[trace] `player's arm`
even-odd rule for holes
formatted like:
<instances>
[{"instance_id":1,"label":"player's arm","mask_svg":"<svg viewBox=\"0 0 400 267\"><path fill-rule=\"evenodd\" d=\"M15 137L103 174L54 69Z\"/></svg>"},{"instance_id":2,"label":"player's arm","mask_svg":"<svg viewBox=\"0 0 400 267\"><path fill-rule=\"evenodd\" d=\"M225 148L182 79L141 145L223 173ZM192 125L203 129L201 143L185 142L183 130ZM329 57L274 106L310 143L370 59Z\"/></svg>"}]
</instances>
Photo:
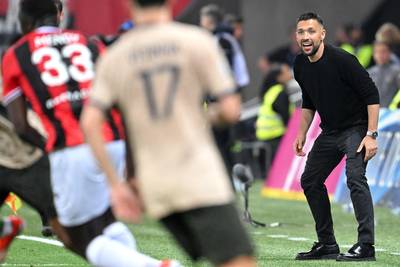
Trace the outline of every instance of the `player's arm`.
<instances>
[{"instance_id":1,"label":"player's arm","mask_svg":"<svg viewBox=\"0 0 400 267\"><path fill-rule=\"evenodd\" d=\"M214 125L219 125L232 124L238 121L240 117L240 112L241 98L239 94L232 94L224 96L219 98L218 102L209 104L208 109L208 115L210 122Z\"/></svg>"},{"instance_id":2,"label":"player's arm","mask_svg":"<svg viewBox=\"0 0 400 267\"><path fill-rule=\"evenodd\" d=\"M84 108L81 117L81 126L87 142L91 148L95 157L99 164L100 168L104 171L111 190L111 202L115 215L121 219L127 220L131 222L135 222L139 220L141 212L140 205L138 198L131 189L126 182L123 182L118 175L117 170L113 166L106 150L106 143L103 136L103 124L106 120L106 113L110 108L116 104L116 99L115 90L111 90L112 86L109 84L116 84L111 82L113 78L109 76L110 72L107 68L112 65L106 61L107 56L101 58L98 65L96 77L93 86L90 97L90 102Z\"/></svg>"},{"instance_id":3,"label":"player's arm","mask_svg":"<svg viewBox=\"0 0 400 267\"><path fill-rule=\"evenodd\" d=\"M93 101L84 108L81 119L81 126L87 142L91 148L94 155L97 160L100 167L106 175L109 184L111 188L111 202L116 216L122 219L132 222L136 222L139 220L141 212L139 202L136 196L128 185L121 181L114 166L113 166L106 150L106 144L102 132L103 123L106 121L104 109L100 107Z\"/></svg>"},{"instance_id":4,"label":"player's arm","mask_svg":"<svg viewBox=\"0 0 400 267\"><path fill-rule=\"evenodd\" d=\"M21 72L13 51L12 48L6 52L2 61L3 90L3 96L2 101L7 110L9 120L13 123L17 134L25 141L44 150L45 148L45 142L43 137L28 123L26 102L20 84L19 76Z\"/></svg>"},{"instance_id":5,"label":"player's arm","mask_svg":"<svg viewBox=\"0 0 400 267\"><path fill-rule=\"evenodd\" d=\"M111 187L115 185L119 182L119 178L115 169L110 160L106 150L106 144L103 135L103 125L106 120L103 110L95 105L91 103L84 108L81 118L81 126L84 133L87 142L90 146L101 168L104 172L108 178L108 182Z\"/></svg>"},{"instance_id":6,"label":"player's arm","mask_svg":"<svg viewBox=\"0 0 400 267\"><path fill-rule=\"evenodd\" d=\"M11 102L6 105L9 120L14 124L15 130L18 135L25 141L45 151L45 142L43 136L39 134L36 130L29 125L27 118L27 112L25 100L23 96L19 96Z\"/></svg>"},{"instance_id":7,"label":"player's arm","mask_svg":"<svg viewBox=\"0 0 400 267\"><path fill-rule=\"evenodd\" d=\"M235 123L240 118L240 106L241 100L240 96L237 92L236 88L229 65L221 50L209 34L199 35L200 41L192 44L194 47L191 51L192 60L202 85L205 90L205 95L209 95L212 99L218 100L209 104L207 108L209 119L213 125L230 124Z\"/></svg>"}]
</instances>

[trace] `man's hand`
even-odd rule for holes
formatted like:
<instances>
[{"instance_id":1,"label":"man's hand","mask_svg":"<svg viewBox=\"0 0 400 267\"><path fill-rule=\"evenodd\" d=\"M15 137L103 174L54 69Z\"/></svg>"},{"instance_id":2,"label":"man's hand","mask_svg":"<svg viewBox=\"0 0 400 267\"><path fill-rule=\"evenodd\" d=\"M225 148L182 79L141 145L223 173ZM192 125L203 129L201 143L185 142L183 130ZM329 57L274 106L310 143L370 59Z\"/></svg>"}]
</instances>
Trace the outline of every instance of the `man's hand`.
<instances>
[{"instance_id":1,"label":"man's hand","mask_svg":"<svg viewBox=\"0 0 400 267\"><path fill-rule=\"evenodd\" d=\"M125 182L119 182L112 185L111 190L111 202L112 208L116 217L124 221L132 223L138 223L140 220L142 212L140 201L138 195L134 193L130 186Z\"/></svg>"},{"instance_id":2,"label":"man's hand","mask_svg":"<svg viewBox=\"0 0 400 267\"><path fill-rule=\"evenodd\" d=\"M364 161L366 162L376 155L378 147L377 146L377 141L373 138L369 136L365 136L361 142L357 150L357 153L360 153L362 150L364 146L365 148L365 154Z\"/></svg>"},{"instance_id":3,"label":"man's hand","mask_svg":"<svg viewBox=\"0 0 400 267\"><path fill-rule=\"evenodd\" d=\"M302 157L306 155L306 154L303 150L304 145L306 141L306 136L304 135L298 135L295 140L293 145L293 149L296 155Z\"/></svg>"}]
</instances>

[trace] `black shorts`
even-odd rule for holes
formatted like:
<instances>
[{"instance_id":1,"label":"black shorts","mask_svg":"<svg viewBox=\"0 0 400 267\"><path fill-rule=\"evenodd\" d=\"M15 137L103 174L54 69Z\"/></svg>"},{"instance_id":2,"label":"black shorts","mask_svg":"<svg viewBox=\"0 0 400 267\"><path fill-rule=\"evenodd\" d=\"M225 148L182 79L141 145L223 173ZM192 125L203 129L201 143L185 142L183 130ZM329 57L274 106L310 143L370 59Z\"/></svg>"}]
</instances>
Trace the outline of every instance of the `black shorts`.
<instances>
[{"instance_id":1,"label":"black shorts","mask_svg":"<svg viewBox=\"0 0 400 267\"><path fill-rule=\"evenodd\" d=\"M54 205L50 179L50 166L48 157L44 155L32 165L24 169L11 169L1 166L0 167L0 200L2 204L11 191L20 197L24 201L35 209L40 215L43 222L47 224L47 220L57 217L56 211Z\"/></svg>"},{"instance_id":2,"label":"black shorts","mask_svg":"<svg viewBox=\"0 0 400 267\"><path fill-rule=\"evenodd\" d=\"M63 227L66 231L71 242L71 246L70 249L77 254L86 259L86 249L89 244L92 240L98 236L103 234L103 230L109 225L115 222L116 220L110 208L101 215L81 225L70 227Z\"/></svg>"},{"instance_id":3,"label":"black shorts","mask_svg":"<svg viewBox=\"0 0 400 267\"><path fill-rule=\"evenodd\" d=\"M250 256L254 253L252 245L248 236L240 219L237 211L233 204L227 204L227 205L204 207L170 215L160 220L163 224L172 234L184 250L188 253L191 258L195 261L203 257L207 259L216 265L225 263L239 256Z\"/></svg>"}]
</instances>

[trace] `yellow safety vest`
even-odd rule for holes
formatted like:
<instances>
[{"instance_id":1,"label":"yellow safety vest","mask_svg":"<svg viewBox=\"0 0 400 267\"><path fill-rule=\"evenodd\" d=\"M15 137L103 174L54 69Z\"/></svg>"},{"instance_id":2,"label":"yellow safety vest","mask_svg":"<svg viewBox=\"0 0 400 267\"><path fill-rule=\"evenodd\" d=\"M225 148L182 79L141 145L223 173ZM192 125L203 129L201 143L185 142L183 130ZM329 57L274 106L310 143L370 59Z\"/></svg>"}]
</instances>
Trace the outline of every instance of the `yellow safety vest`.
<instances>
[{"instance_id":1,"label":"yellow safety vest","mask_svg":"<svg viewBox=\"0 0 400 267\"><path fill-rule=\"evenodd\" d=\"M364 68L367 68L370 64L372 59L373 53L373 49L372 45L368 44L362 45L356 52L355 49L351 44L346 43L341 45L341 48L346 51L356 56L360 63Z\"/></svg>"},{"instance_id":2,"label":"yellow safety vest","mask_svg":"<svg viewBox=\"0 0 400 267\"><path fill-rule=\"evenodd\" d=\"M263 141L270 140L282 136L285 132L286 128L280 115L273 110L273 104L283 89L283 86L279 84L273 86L266 92L264 96L262 105L259 110L257 119L256 124L256 136L258 140Z\"/></svg>"},{"instance_id":3,"label":"yellow safety vest","mask_svg":"<svg viewBox=\"0 0 400 267\"><path fill-rule=\"evenodd\" d=\"M395 110L399 108L400 108L400 88L397 93L394 97L390 105L389 104L389 109L391 110Z\"/></svg>"}]
</instances>

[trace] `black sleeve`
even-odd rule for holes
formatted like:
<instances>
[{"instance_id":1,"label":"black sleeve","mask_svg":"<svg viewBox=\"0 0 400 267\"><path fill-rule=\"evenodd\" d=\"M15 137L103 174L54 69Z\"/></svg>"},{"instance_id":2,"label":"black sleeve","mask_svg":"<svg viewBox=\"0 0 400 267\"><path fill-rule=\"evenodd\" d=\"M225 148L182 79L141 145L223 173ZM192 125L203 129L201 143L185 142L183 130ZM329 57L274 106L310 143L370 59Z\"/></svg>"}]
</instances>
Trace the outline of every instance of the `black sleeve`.
<instances>
[{"instance_id":1,"label":"black sleeve","mask_svg":"<svg viewBox=\"0 0 400 267\"><path fill-rule=\"evenodd\" d=\"M367 105L379 104L379 93L377 88L375 84L364 67L363 68L356 57L346 52L342 52L338 54L339 62L338 62L340 71L341 69L341 74L344 79L362 98Z\"/></svg>"},{"instance_id":2,"label":"black sleeve","mask_svg":"<svg viewBox=\"0 0 400 267\"><path fill-rule=\"evenodd\" d=\"M233 48L232 44L226 39L222 37L218 37L220 38L218 39L220 47L222 48L231 68L232 68L233 64L234 51Z\"/></svg>"},{"instance_id":3,"label":"black sleeve","mask_svg":"<svg viewBox=\"0 0 400 267\"><path fill-rule=\"evenodd\" d=\"M299 57L296 57L294 65L294 77L295 79L298 83L301 89L302 93L302 108L307 109L313 110L315 111L316 109L309 95L305 89L303 85L299 74L299 70L301 69L301 65L299 62Z\"/></svg>"},{"instance_id":4,"label":"black sleeve","mask_svg":"<svg viewBox=\"0 0 400 267\"><path fill-rule=\"evenodd\" d=\"M286 92L284 91L282 91L278 96L273 104L273 110L277 112L281 117L285 125L287 125L290 117L289 106L290 104L288 96Z\"/></svg>"}]
</instances>

